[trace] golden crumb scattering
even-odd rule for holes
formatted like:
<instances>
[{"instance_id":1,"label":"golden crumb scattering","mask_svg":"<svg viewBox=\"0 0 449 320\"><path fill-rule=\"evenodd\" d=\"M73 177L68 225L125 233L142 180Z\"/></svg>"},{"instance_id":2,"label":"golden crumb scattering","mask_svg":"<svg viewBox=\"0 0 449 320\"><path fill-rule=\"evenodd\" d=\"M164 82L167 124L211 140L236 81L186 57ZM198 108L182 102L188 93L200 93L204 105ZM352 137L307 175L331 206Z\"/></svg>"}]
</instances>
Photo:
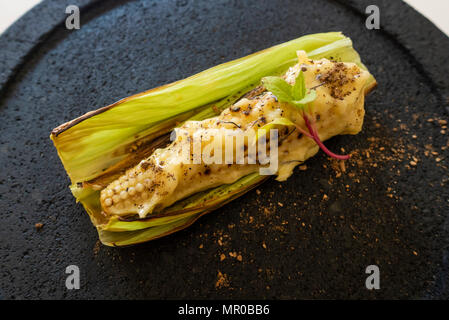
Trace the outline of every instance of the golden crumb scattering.
<instances>
[{"instance_id":1,"label":"golden crumb scattering","mask_svg":"<svg viewBox=\"0 0 449 320\"><path fill-rule=\"evenodd\" d=\"M217 288L229 287L229 281L227 275L222 273L219 271L218 270L217 280L215 286Z\"/></svg>"}]
</instances>

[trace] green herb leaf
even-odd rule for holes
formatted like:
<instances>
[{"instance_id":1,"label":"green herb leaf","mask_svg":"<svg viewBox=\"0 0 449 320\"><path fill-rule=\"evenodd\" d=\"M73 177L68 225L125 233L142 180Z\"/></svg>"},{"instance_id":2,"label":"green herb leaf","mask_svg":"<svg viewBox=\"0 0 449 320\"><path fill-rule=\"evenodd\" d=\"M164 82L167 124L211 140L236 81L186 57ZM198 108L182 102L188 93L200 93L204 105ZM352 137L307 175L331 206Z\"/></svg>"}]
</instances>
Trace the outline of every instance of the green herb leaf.
<instances>
[{"instance_id":1,"label":"green herb leaf","mask_svg":"<svg viewBox=\"0 0 449 320\"><path fill-rule=\"evenodd\" d=\"M295 80L295 83L292 88L292 94L293 100L300 100L304 98L306 94L306 88L304 75L301 69L298 75Z\"/></svg>"},{"instance_id":2,"label":"green herb leaf","mask_svg":"<svg viewBox=\"0 0 449 320\"><path fill-rule=\"evenodd\" d=\"M266 135L269 131L277 126L295 126L295 125L292 121L288 119L283 117L278 117L280 118L276 118L271 122L267 124L266 124L257 130L255 140L253 141L253 145L262 137Z\"/></svg>"},{"instance_id":3,"label":"green herb leaf","mask_svg":"<svg viewBox=\"0 0 449 320\"><path fill-rule=\"evenodd\" d=\"M316 91L314 90L310 90L303 98L299 100L295 100L290 102L291 103L298 107L302 108L303 107L307 104L313 102L316 98Z\"/></svg>"},{"instance_id":4,"label":"green herb leaf","mask_svg":"<svg viewBox=\"0 0 449 320\"><path fill-rule=\"evenodd\" d=\"M307 92L304 75L301 70L296 78L294 86L292 86L283 79L279 77L272 76L263 78L262 82L265 88L276 96L279 101L289 103L294 105L298 108L302 109L309 103L313 102L316 98L316 90L311 90Z\"/></svg>"},{"instance_id":5,"label":"green herb leaf","mask_svg":"<svg viewBox=\"0 0 449 320\"><path fill-rule=\"evenodd\" d=\"M279 101L288 103L293 100L291 94L291 86L283 79L279 77L271 76L267 77L263 77L262 82L265 88L276 96Z\"/></svg>"}]
</instances>

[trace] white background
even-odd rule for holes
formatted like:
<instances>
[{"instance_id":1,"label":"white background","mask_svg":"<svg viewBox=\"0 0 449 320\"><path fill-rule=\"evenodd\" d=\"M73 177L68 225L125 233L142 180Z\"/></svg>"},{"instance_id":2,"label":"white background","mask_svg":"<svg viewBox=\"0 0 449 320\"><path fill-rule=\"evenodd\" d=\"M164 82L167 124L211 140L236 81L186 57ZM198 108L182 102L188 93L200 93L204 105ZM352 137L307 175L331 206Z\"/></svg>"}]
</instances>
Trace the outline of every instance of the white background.
<instances>
[{"instance_id":1,"label":"white background","mask_svg":"<svg viewBox=\"0 0 449 320\"><path fill-rule=\"evenodd\" d=\"M443 31L449 36L449 0L404 0L428 18ZM5 30L17 19L36 4L40 2L40 0L0 0L0 34Z\"/></svg>"}]
</instances>

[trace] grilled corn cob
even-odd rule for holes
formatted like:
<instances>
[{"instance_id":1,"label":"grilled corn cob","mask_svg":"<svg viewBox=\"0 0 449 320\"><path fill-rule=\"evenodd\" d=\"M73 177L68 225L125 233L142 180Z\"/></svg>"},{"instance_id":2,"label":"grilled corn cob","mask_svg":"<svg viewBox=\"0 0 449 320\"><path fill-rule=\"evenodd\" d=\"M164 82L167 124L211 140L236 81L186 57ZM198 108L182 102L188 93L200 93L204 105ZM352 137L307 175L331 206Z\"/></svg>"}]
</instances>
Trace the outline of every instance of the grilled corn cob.
<instances>
[{"instance_id":1,"label":"grilled corn cob","mask_svg":"<svg viewBox=\"0 0 449 320\"><path fill-rule=\"evenodd\" d=\"M186 165L178 160L186 143L190 151L194 133L205 133L211 129L221 130L224 137L227 130L251 130L255 127L271 123L277 118L284 117L292 120L296 125L305 127L300 110L286 103L279 102L271 92L266 92L252 99L243 98L222 112L219 116L200 121L188 121L179 128L189 133L188 137L181 135L165 149L159 149L146 159L107 186L101 193L101 202L103 210L108 214L126 215L137 214L142 218L153 212L167 207L189 195L224 184L230 184L242 177L258 170L260 165L248 164L247 158L244 164L229 165L224 163L209 165L202 163ZM338 134L356 134L361 130L364 116L364 99L365 87L370 77L369 73L359 68L356 64L331 61L327 59L314 61L309 59L304 51L298 53L298 63L289 69L284 76L291 85L301 70L305 73L307 88L317 87L317 100L312 104L313 116L317 121L319 134L324 140ZM290 176L294 167L313 155L318 151L318 146L309 138L301 134L288 136L280 147L279 158L280 165L278 180L284 180ZM208 140L206 145L213 142Z\"/></svg>"},{"instance_id":2,"label":"grilled corn cob","mask_svg":"<svg viewBox=\"0 0 449 320\"><path fill-rule=\"evenodd\" d=\"M240 99L245 92L257 92L261 77L285 74L285 79L291 83L297 70L295 66L316 64L307 60L327 58L352 64L343 64L358 78L356 92L349 95L351 108L347 108L331 95L340 95L338 86L317 87L318 97L313 109L314 116L320 116L317 127L320 137L324 140L336 134L355 133L360 130L363 117L363 95L375 87L376 81L366 70L352 44L350 39L337 32L305 36L237 60L218 66L186 79L127 98L109 106L88 113L53 130L51 136L63 164L72 181L71 190L76 199L82 203L98 231L100 239L105 245L118 246L134 244L158 238L189 226L202 215L240 196L267 178L256 173L258 165L247 166L244 170L234 172L218 182L212 178L214 170L220 170L219 166L210 168L209 178L193 188L189 188L188 179L179 179L179 171L174 173L163 168L161 172L174 174L178 181L166 190L156 188L150 193L148 189L155 180L155 173L150 168L153 159L159 162L164 151L169 159L169 133L181 122L185 126L204 121L216 124L216 120L232 120L245 128L247 118L257 117L268 111L260 106L264 101L278 112L288 113L288 117L299 126L305 125L289 106L276 102L270 92L258 92L257 96ZM283 144L289 153L282 156L278 176L279 180L286 179L297 164L316 153L318 148L314 142L306 138L297 139L297 135L290 135L293 140ZM305 73L308 87L320 85L316 75L317 67L312 65ZM299 50L304 50L309 57L305 60L299 63L295 53ZM253 107L247 116L242 113L246 103ZM332 98L336 105L334 109L328 107L326 100ZM241 106L242 112L234 112L230 107ZM268 112L266 122L271 121L275 115ZM324 94L323 100L318 102L319 94ZM145 173L142 167L141 159L146 167ZM122 203L120 210L115 204ZM331 63L323 59L323 64ZM221 124L229 128L233 126Z\"/></svg>"}]
</instances>

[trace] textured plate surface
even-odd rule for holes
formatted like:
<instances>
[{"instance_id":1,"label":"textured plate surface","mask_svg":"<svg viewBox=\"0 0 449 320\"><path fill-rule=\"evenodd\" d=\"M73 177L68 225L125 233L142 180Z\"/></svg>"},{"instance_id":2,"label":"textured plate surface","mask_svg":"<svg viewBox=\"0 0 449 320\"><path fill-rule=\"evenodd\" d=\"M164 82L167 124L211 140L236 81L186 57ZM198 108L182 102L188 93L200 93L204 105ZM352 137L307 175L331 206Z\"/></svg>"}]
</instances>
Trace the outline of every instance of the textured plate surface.
<instances>
[{"instance_id":1,"label":"textured plate surface","mask_svg":"<svg viewBox=\"0 0 449 320\"><path fill-rule=\"evenodd\" d=\"M448 153L449 135L444 127L448 102L448 64L449 40L428 21L400 1L260 1L190 1L184 0L144 1L84 1L77 2L81 7L81 30L69 31L64 28L65 6L75 1L45 1L30 12L0 37L0 85L2 96L0 102L0 297L8 299L39 298L424 298L448 297L448 258L449 228ZM334 151L342 147L357 154L343 168L320 153L307 163L307 171L298 171L286 182L281 184L271 180L243 197L202 218L190 228L165 238L137 246L118 249L101 246L87 215L75 202L67 187L69 182L48 136L51 130L61 123L126 96L185 77L215 65L306 34L340 29L353 39L355 47L379 82L377 90L367 99L365 124L362 134L335 138L327 143ZM381 8L381 30L366 30L364 10L372 2ZM365 287L365 267L377 264L381 271L381 291L368 291ZM69 291L65 287L65 268L72 263L80 267L82 289ZM35 223L44 223L42 230L35 230Z\"/></svg>"}]
</instances>

